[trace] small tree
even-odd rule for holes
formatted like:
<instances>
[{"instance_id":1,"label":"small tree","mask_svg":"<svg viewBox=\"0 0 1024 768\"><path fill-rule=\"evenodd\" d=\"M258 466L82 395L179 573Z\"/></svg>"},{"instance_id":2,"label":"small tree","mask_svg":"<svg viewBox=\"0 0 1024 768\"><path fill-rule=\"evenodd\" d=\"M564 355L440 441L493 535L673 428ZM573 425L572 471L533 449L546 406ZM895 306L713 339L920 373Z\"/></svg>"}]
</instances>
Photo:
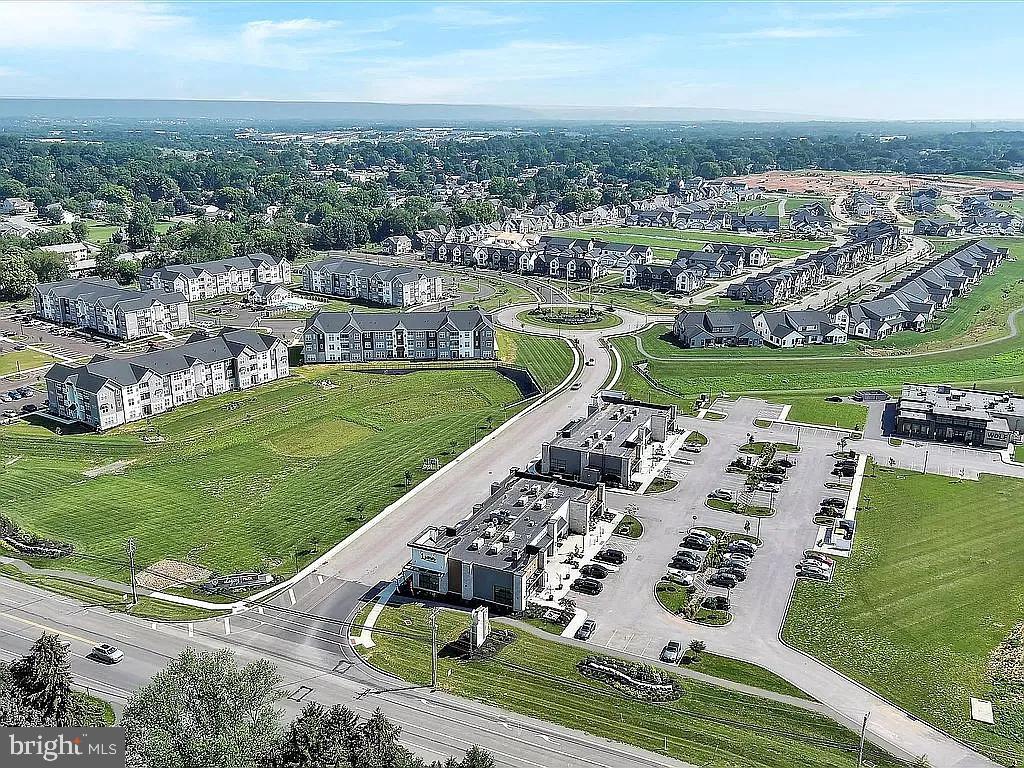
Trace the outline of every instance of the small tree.
<instances>
[{"instance_id":1,"label":"small tree","mask_svg":"<svg viewBox=\"0 0 1024 768\"><path fill-rule=\"evenodd\" d=\"M694 660L699 660L700 656L706 649L706 645L703 641L697 640L693 640L689 645L689 650Z\"/></svg>"}]
</instances>

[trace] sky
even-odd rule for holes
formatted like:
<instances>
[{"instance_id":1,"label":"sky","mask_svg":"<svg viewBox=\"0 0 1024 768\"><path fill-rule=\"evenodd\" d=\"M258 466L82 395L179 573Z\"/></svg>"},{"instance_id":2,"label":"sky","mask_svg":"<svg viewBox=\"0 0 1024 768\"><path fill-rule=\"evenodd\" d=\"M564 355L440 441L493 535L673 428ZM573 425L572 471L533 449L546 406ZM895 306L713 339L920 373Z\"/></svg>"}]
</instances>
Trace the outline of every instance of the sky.
<instances>
[{"instance_id":1,"label":"sky","mask_svg":"<svg viewBox=\"0 0 1024 768\"><path fill-rule=\"evenodd\" d=\"M829 118L898 119L1024 119L1024 3L828 2L527 2L293 3L0 0L0 96L398 102L564 106L653 106L763 110Z\"/></svg>"}]
</instances>

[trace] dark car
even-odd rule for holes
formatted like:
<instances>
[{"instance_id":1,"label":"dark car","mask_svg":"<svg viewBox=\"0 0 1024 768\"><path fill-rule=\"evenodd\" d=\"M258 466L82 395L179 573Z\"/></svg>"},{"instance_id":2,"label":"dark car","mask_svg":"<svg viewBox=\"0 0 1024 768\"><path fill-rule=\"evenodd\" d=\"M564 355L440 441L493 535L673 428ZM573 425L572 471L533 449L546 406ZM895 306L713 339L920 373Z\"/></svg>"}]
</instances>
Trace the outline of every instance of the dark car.
<instances>
[{"instance_id":1,"label":"dark car","mask_svg":"<svg viewBox=\"0 0 1024 768\"><path fill-rule=\"evenodd\" d=\"M575 638L581 640L588 640L593 634L596 629L596 621L588 619L578 628L575 634Z\"/></svg>"},{"instance_id":2,"label":"dark car","mask_svg":"<svg viewBox=\"0 0 1024 768\"><path fill-rule=\"evenodd\" d=\"M838 396L830 396L825 398L826 402L837 403L842 402L843 398Z\"/></svg>"},{"instance_id":3,"label":"dark car","mask_svg":"<svg viewBox=\"0 0 1024 768\"><path fill-rule=\"evenodd\" d=\"M730 574L722 573L718 573L709 578L708 583L713 586L730 589L735 587L739 580Z\"/></svg>"},{"instance_id":4,"label":"dark car","mask_svg":"<svg viewBox=\"0 0 1024 768\"><path fill-rule=\"evenodd\" d=\"M739 582L745 581L747 577L746 569L736 565L724 565L718 569L718 575L727 576L732 578Z\"/></svg>"},{"instance_id":5,"label":"dark car","mask_svg":"<svg viewBox=\"0 0 1024 768\"><path fill-rule=\"evenodd\" d=\"M844 510L834 507L824 506L819 511L819 516L824 517L828 517L836 519L844 516Z\"/></svg>"},{"instance_id":6,"label":"dark car","mask_svg":"<svg viewBox=\"0 0 1024 768\"><path fill-rule=\"evenodd\" d=\"M610 570L601 565L595 563L591 563L581 568L580 572L583 577L598 579L604 579L609 575Z\"/></svg>"},{"instance_id":7,"label":"dark car","mask_svg":"<svg viewBox=\"0 0 1024 768\"><path fill-rule=\"evenodd\" d=\"M621 565L626 562L626 555L620 550L610 548L602 550L595 555L594 560L609 563L616 565Z\"/></svg>"},{"instance_id":8,"label":"dark car","mask_svg":"<svg viewBox=\"0 0 1024 768\"><path fill-rule=\"evenodd\" d=\"M597 595L603 590L603 584L596 579L583 577L575 580L571 583L571 588L575 591L590 595Z\"/></svg>"},{"instance_id":9,"label":"dark car","mask_svg":"<svg viewBox=\"0 0 1024 768\"><path fill-rule=\"evenodd\" d=\"M751 542L744 540L736 540L728 544L723 548L727 552L739 552L752 556L757 552L757 547Z\"/></svg>"},{"instance_id":10,"label":"dark car","mask_svg":"<svg viewBox=\"0 0 1024 768\"><path fill-rule=\"evenodd\" d=\"M25 405L21 407L22 412L26 413L30 413L34 412L38 410L38 406L30 403Z\"/></svg>"},{"instance_id":11,"label":"dark car","mask_svg":"<svg viewBox=\"0 0 1024 768\"><path fill-rule=\"evenodd\" d=\"M856 473L855 468L836 467L832 470L832 474L838 477L853 477Z\"/></svg>"},{"instance_id":12,"label":"dark car","mask_svg":"<svg viewBox=\"0 0 1024 768\"><path fill-rule=\"evenodd\" d=\"M711 610L722 610L726 611L730 610L730 602L729 598L723 595L707 596L702 603L704 607Z\"/></svg>"},{"instance_id":13,"label":"dark car","mask_svg":"<svg viewBox=\"0 0 1024 768\"><path fill-rule=\"evenodd\" d=\"M675 569L685 571L695 571L700 568L700 564L701 563L686 559L674 559L669 563L669 567Z\"/></svg>"},{"instance_id":14,"label":"dark car","mask_svg":"<svg viewBox=\"0 0 1024 768\"><path fill-rule=\"evenodd\" d=\"M786 468L793 468L796 464L795 460L786 458L778 458L773 463L774 465Z\"/></svg>"},{"instance_id":15,"label":"dark car","mask_svg":"<svg viewBox=\"0 0 1024 768\"><path fill-rule=\"evenodd\" d=\"M695 550L706 551L710 549L711 543L707 540L695 537L688 537L682 541L680 546Z\"/></svg>"},{"instance_id":16,"label":"dark car","mask_svg":"<svg viewBox=\"0 0 1024 768\"><path fill-rule=\"evenodd\" d=\"M846 507L846 501L841 498L837 497L830 497L825 499L821 502L822 506L832 506L837 508L842 509Z\"/></svg>"},{"instance_id":17,"label":"dark car","mask_svg":"<svg viewBox=\"0 0 1024 768\"><path fill-rule=\"evenodd\" d=\"M785 477L780 475L775 475L769 474L764 477L764 482L777 485L782 483L785 479Z\"/></svg>"}]
</instances>

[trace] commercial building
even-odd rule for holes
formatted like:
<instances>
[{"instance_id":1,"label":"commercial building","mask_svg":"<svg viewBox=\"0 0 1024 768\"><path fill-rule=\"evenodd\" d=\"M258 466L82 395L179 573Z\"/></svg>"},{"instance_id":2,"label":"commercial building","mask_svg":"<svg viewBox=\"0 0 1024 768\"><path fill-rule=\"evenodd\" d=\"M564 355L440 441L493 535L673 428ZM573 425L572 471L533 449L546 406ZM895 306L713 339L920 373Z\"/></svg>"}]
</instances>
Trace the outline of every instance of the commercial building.
<instances>
[{"instance_id":1,"label":"commercial building","mask_svg":"<svg viewBox=\"0 0 1024 768\"><path fill-rule=\"evenodd\" d=\"M54 364L46 374L48 411L61 418L84 423L102 431L127 423L145 419L184 404L234 390L244 390L286 377L289 373L288 353L285 343L276 337L249 330L226 330L218 335L196 334L183 345L127 358L110 359L98 356L83 365Z\"/></svg>"},{"instance_id":2,"label":"commercial building","mask_svg":"<svg viewBox=\"0 0 1024 768\"><path fill-rule=\"evenodd\" d=\"M406 266L391 267L342 257L336 257L309 263L302 267L302 286L304 290L312 293L350 298L386 306L406 307L434 303L446 297L443 276L435 271Z\"/></svg>"},{"instance_id":3,"label":"commercial building","mask_svg":"<svg viewBox=\"0 0 1024 768\"><path fill-rule=\"evenodd\" d=\"M247 295L251 288L259 284L291 284L291 265L285 258L276 258L264 253L254 253L247 256L193 264L170 265L155 269L144 269L140 276L140 287L144 290L162 290L182 293L189 301L198 301L227 294Z\"/></svg>"},{"instance_id":4,"label":"commercial building","mask_svg":"<svg viewBox=\"0 0 1024 768\"><path fill-rule=\"evenodd\" d=\"M38 284L33 288L35 315L42 319L65 326L86 330L121 340L137 339L187 328L191 323L188 300L180 293L155 290L142 292L126 289L111 281L90 278Z\"/></svg>"},{"instance_id":5,"label":"commercial building","mask_svg":"<svg viewBox=\"0 0 1024 768\"><path fill-rule=\"evenodd\" d=\"M307 320L303 336L303 358L306 363L362 362L382 360L419 360L496 359L496 341L494 325L490 316L478 310L451 310L432 312L342 312L322 311Z\"/></svg>"},{"instance_id":6,"label":"commercial building","mask_svg":"<svg viewBox=\"0 0 1024 768\"><path fill-rule=\"evenodd\" d=\"M554 439L542 445L540 472L590 483L605 483L613 486L630 487L636 475L649 470L655 458L656 446L664 445L675 426L676 407L657 405L630 400L623 392L605 391L593 397L586 418L574 420L562 428Z\"/></svg>"},{"instance_id":7,"label":"commercial building","mask_svg":"<svg viewBox=\"0 0 1024 768\"><path fill-rule=\"evenodd\" d=\"M503 481L491 484L491 495L454 526L430 526L410 541L411 560L407 571L414 589L467 602L486 602L510 611L524 611L530 597L538 594L557 576L547 570L560 545L572 534L586 536L597 516L605 510L604 487L543 476L515 470Z\"/></svg>"},{"instance_id":8,"label":"commercial building","mask_svg":"<svg viewBox=\"0 0 1024 768\"><path fill-rule=\"evenodd\" d=\"M1004 393L959 389L944 385L905 384L898 402L895 423L896 434L910 438L958 443L980 447L1004 449L1012 442L1019 442L1024 432L1024 397L1008 392Z\"/></svg>"}]
</instances>

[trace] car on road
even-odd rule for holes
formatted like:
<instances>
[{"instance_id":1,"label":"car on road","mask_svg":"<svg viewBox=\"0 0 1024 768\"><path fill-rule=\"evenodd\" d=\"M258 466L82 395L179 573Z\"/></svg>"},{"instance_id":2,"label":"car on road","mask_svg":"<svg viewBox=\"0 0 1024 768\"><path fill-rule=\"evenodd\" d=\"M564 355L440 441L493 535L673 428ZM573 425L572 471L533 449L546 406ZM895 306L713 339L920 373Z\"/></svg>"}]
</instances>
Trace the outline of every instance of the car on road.
<instances>
[{"instance_id":1,"label":"car on road","mask_svg":"<svg viewBox=\"0 0 1024 768\"><path fill-rule=\"evenodd\" d=\"M682 647L680 642L672 640L668 642L662 650L660 658L664 662L675 664L679 663L682 657Z\"/></svg>"},{"instance_id":2,"label":"car on road","mask_svg":"<svg viewBox=\"0 0 1024 768\"><path fill-rule=\"evenodd\" d=\"M708 583L713 586L730 589L735 587L739 580L733 575L726 573L716 573L708 579Z\"/></svg>"},{"instance_id":3,"label":"car on road","mask_svg":"<svg viewBox=\"0 0 1024 768\"><path fill-rule=\"evenodd\" d=\"M825 398L826 402L839 403L843 401L843 398L838 396L830 396Z\"/></svg>"},{"instance_id":4,"label":"car on road","mask_svg":"<svg viewBox=\"0 0 1024 768\"><path fill-rule=\"evenodd\" d=\"M38 410L38 406L34 404L30 403L22 406L21 411L24 413L30 413L34 412Z\"/></svg>"},{"instance_id":5,"label":"car on road","mask_svg":"<svg viewBox=\"0 0 1024 768\"><path fill-rule=\"evenodd\" d=\"M113 664L121 662L124 657L124 653L118 648L107 643L100 643L93 648L89 655L91 657L109 664Z\"/></svg>"},{"instance_id":6,"label":"car on road","mask_svg":"<svg viewBox=\"0 0 1024 768\"><path fill-rule=\"evenodd\" d=\"M26 345L22 344L17 344L14 346L14 350L19 351L23 351L27 349Z\"/></svg>"},{"instance_id":7,"label":"car on road","mask_svg":"<svg viewBox=\"0 0 1024 768\"><path fill-rule=\"evenodd\" d=\"M591 578L582 577L573 581L570 588L575 591L590 595L598 595L603 589L603 584L598 580Z\"/></svg>"},{"instance_id":8,"label":"car on road","mask_svg":"<svg viewBox=\"0 0 1024 768\"><path fill-rule=\"evenodd\" d=\"M727 489L720 488L715 490L710 494L709 493L710 498L726 501L733 501L733 492Z\"/></svg>"},{"instance_id":9,"label":"car on road","mask_svg":"<svg viewBox=\"0 0 1024 768\"><path fill-rule=\"evenodd\" d=\"M592 358L588 358L585 364L587 366L594 366L596 361Z\"/></svg>"},{"instance_id":10,"label":"car on road","mask_svg":"<svg viewBox=\"0 0 1024 768\"><path fill-rule=\"evenodd\" d=\"M836 507L843 510L846 506L846 502L842 498L836 497L830 497L825 499L821 502L822 506L831 506Z\"/></svg>"},{"instance_id":11,"label":"car on road","mask_svg":"<svg viewBox=\"0 0 1024 768\"><path fill-rule=\"evenodd\" d=\"M627 558L625 554L620 550L609 548L600 551L594 556L594 560L620 566L626 562Z\"/></svg>"},{"instance_id":12,"label":"car on road","mask_svg":"<svg viewBox=\"0 0 1024 768\"><path fill-rule=\"evenodd\" d=\"M609 569L599 564L592 563L583 567L580 571L581 575L588 578L603 579L607 577L611 572Z\"/></svg>"},{"instance_id":13,"label":"car on road","mask_svg":"<svg viewBox=\"0 0 1024 768\"><path fill-rule=\"evenodd\" d=\"M582 385L580 382L574 382L570 387L570 389L574 391L579 390L581 389Z\"/></svg>"},{"instance_id":14,"label":"car on road","mask_svg":"<svg viewBox=\"0 0 1024 768\"><path fill-rule=\"evenodd\" d=\"M575 631L575 638L581 640L588 640L593 634L596 629L596 621L588 619Z\"/></svg>"},{"instance_id":15,"label":"car on road","mask_svg":"<svg viewBox=\"0 0 1024 768\"><path fill-rule=\"evenodd\" d=\"M691 453L699 454L702 450L701 446L693 445L686 445L684 444L682 448L683 451Z\"/></svg>"}]
</instances>

